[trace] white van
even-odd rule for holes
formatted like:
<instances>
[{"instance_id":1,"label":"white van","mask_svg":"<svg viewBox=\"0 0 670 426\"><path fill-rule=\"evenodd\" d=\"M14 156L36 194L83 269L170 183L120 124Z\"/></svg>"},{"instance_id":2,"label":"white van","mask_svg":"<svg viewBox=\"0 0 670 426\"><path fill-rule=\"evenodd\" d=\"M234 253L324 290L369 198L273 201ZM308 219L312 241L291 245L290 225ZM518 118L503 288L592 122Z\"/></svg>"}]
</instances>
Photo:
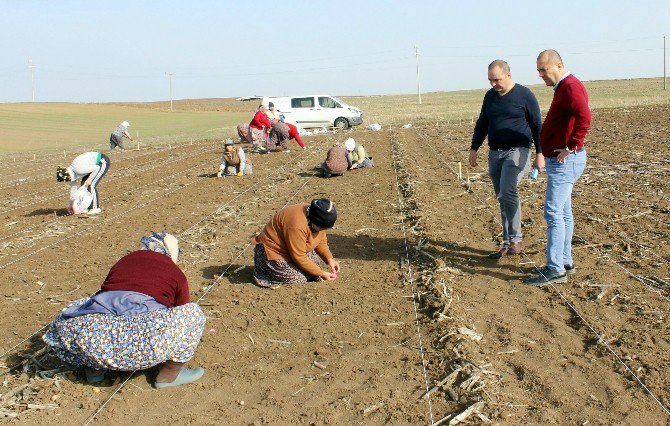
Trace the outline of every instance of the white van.
<instances>
[{"instance_id":1,"label":"white van","mask_svg":"<svg viewBox=\"0 0 670 426\"><path fill-rule=\"evenodd\" d=\"M362 124L362 112L358 109L347 104L336 97L328 95L308 95L306 96L278 97L262 97L262 103L267 106L271 101L279 113L284 115L286 121L299 124L302 128L307 128L328 127L333 126L343 129Z\"/></svg>"}]
</instances>

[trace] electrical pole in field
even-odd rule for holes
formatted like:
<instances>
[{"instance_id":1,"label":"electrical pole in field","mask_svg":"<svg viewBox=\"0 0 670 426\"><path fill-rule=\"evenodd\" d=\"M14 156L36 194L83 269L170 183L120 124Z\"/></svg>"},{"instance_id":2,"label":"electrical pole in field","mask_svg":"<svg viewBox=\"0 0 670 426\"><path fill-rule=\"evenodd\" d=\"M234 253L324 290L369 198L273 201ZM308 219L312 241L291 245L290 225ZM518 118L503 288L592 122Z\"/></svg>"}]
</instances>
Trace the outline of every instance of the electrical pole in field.
<instances>
[{"instance_id":1,"label":"electrical pole in field","mask_svg":"<svg viewBox=\"0 0 670 426\"><path fill-rule=\"evenodd\" d=\"M666 77L666 36L664 36L663 39L663 74L664 90L667 90Z\"/></svg>"},{"instance_id":2,"label":"electrical pole in field","mask_svg":"<svg viewBox=\"0 0 670 426\"><path fill-rule=\"evenodd\" d=\"M34 70L36 67L37 66L33 65L32 60L29 59L29 61L28 68L29 68L31 72L32 90L32 102L35 102L35 87Z\"/></svg>"},{"instance_id":3,"label":"electrical pole in field","mask_svg":"<svg viewBox=\"0 0 670 426\"><path fill-rule=\"evenodd\" d=\"M420 82L419 61L419 57L418 46L415 45L416 66L417 85L417 89L419 104L421 104L422 103L421 96Z\"/></svg>"},{"instance_id":4,"label":"electrical pole in field","mask_svg":"<svg viewBox=\"0 0 670 426\"><path fill-rule=\"evenodd\" d=\"M172 113L173 109L173 105L172 86L172 78L174 74L175 73L166 73L166 77L167 75L169 79L169 84L170 102L170 110Z\"/></svg>"}]
</instances>

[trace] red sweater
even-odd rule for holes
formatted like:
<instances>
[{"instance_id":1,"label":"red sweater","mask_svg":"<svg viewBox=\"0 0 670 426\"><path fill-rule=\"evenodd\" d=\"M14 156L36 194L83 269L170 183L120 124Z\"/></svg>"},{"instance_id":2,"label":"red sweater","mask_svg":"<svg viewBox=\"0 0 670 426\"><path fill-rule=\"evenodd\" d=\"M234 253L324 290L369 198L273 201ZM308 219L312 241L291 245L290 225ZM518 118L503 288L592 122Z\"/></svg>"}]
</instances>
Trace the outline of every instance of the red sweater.
<instances>
[{"instance_id":1,"label":"red sweater","mask_svg":"<svg viewBox=\"0 0 670 426\"><path fill-rule=\"evenodd\" d=\"M302 141L297 128L296 126L290 123L285 123L289 128L289 139L295 139L295 140L301 148L302 148L306 147Z\"/></svg>"},{"instance_id":2,"label":"red sweater","mask_svg":"<svg viewBox=\"0 0 670 426\"><path fill-rule=\"evenodd\" d=\"M158 302L169 308L189 303L189 285L186 277L177 265L168 256L148 250L139 250L122 257L110 270L98 293L106 291L132 291L145 294L152 297Z\"/></svg>"},{"instance_id":3,"label":"red sweater","mask_svg":"<svg viewBox=\"0 0 670 426\"><path fill-rule=\"evenodd\" d=\"M559 83L541 130L540 141L542 152L545 157L555 157L559 154L553 150L568 148L572 150L582 149L586 135L590 127L592 115L588 103L588 95L584 86L576 77L570 75Z\"/></svg>"},{"instance_id":4,"label":"red sweater","mask_svg":"<svg viewBox=\"0 0 670 426\"><path fill-rule=\"evenodd\" d=\"M264 126L265 127L267 128L271 128L271 124L267 117L264 113L259 110L255 113L255 114L250 123L249 126L257 129L262 130Z\"/></svg>"}]
</instances>

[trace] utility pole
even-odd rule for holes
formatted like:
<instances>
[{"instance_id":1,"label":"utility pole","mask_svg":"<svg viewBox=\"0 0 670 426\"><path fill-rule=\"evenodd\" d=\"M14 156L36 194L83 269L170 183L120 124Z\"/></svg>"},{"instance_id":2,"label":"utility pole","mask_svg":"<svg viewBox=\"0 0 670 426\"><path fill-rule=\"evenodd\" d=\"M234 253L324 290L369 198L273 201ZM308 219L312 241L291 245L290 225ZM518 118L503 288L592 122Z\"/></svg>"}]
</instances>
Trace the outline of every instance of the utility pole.
<instances>
[{"instance_id":1,"label":"utility pole","mask_svg":"<svg viewBox=\"0 0 670 426\"><path fill-rule=\"evenodd\" d=\"M416 66L417 85L417 89L419 104L423 103L422 102L421 97L420 80L419 61L419 57L418 46L415 45Z\"/></svg>"},{"instance_id":2,"label":"utility pole","mask_svg":"<svg viewBox=\"0 0 670 426\"><path fill-rule=\"evenodd\" d=\"M172 75L173 77L174 73L166 73L166 77L167 75L169 79L169 83L170 101L170 110L172 113L173 109L173 105L172 86Z\"/></svg>"},{"instance_id":3,"label":"utility pole","mask_svg":"<svg viewBox=\"0 0 670 426\"><path fill-rule=\"evenodd\" d=\"M32 90L32 102L35 102L35 87L34 70L36 67L37 66L33 65L32 60L29 59L29 61L28 68L29 68L31 72Z\"/></svg>"},{"instance_id":4,"label":"utility pole","mask_svg":"<svg viewBox=\"0 0 670 426\"><path fill-rule=\"evenodd\" d=\"M664 90L667 90L666 75L666 36L663 36L663 76L664 86Z\"/></svg>"}]
</instances>

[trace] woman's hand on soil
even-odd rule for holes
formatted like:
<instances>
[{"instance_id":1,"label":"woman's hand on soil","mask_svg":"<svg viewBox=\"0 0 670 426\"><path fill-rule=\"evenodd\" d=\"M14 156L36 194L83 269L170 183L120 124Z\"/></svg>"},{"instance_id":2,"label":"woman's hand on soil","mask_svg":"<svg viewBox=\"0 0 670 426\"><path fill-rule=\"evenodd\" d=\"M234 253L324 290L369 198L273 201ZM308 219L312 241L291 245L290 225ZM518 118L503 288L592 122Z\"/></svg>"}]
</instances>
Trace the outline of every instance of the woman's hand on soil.
<instances>
[{"instance_id":1,"label":"woman's hand on soil","mask_svg":"<svg viewBox=\"0 0 670 426\"><path fill-rule=\"evenodd\" d=\"M336 274L339 274L340 270L340 266L338 262L336 260L332 259L331 258L328 262L328 264L332 272Z\"/></svg>"},{"instance_id":2,"label":"woman's hand on soil","mask_svg":"<svg viewBox=\"0 0 670 426\"><path fill-rule=\"evenodd\" d=\"M328 281L332 280L336 280L337 276L337 273L331 272L324 272L323 276L321 277Z\"/></svg>"}]
</instances>

